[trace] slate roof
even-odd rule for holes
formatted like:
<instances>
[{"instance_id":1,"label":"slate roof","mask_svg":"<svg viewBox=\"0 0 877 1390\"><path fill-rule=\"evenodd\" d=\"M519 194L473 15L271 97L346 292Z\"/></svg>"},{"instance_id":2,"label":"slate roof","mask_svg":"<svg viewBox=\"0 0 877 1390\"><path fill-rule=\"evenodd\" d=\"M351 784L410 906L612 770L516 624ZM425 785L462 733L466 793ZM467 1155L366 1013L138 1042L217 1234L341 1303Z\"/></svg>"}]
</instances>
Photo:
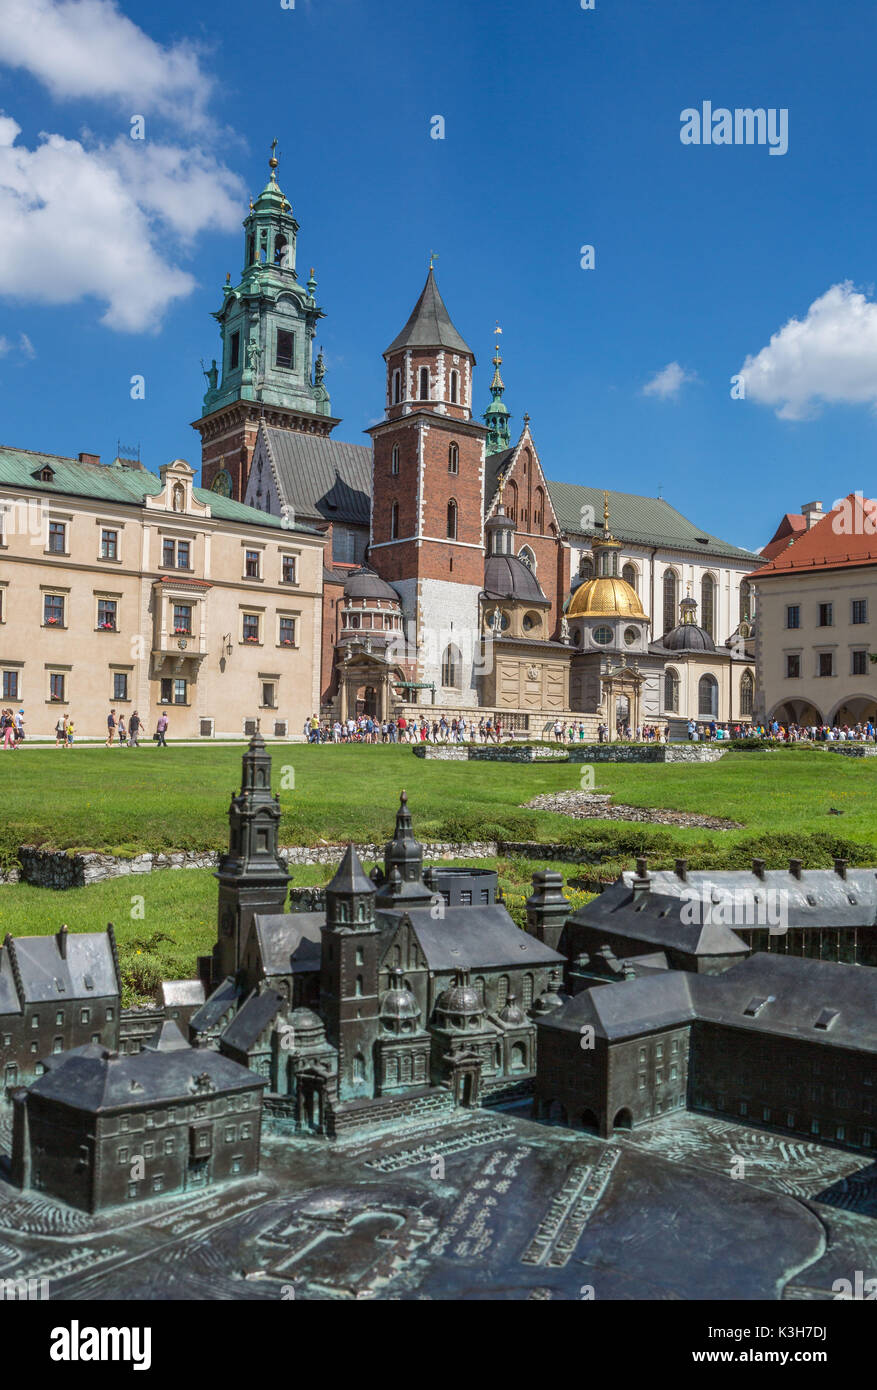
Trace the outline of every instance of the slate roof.
<instances>
[{"instance_id":1,"label":"slate roof","mask_svg":"<svg viewBox=\"0 0 877 1390\"><path fill-rule=\"evenodd\" d=\"M370 446L349 443L328 437L263 427L261 432L284 500L292 509L295 516L368 526L370 522L370 502L372 483L372 452Z\"/></svg>"},{"instance_id":2,"label":"slate roof","mask_svg":"<svg viewBox=\"0 0 877 1390\"><path fill-rule=\"evenodd\" d=\"M268 989L261 992L255 990L248 998L222 1035L222 1043L242 1052L247 1052L258 1040L267 1027L271 1025L285 1001L276 991Z\"/></svg>"},{"instance_id":3,"label":"slate roof","mask_svg":"<svg viewBox=\"0 0 877 1390\"><path fill-rule=\"evenodd\" d=\"M445 348L457 353L471 354L471 350L455 328L437 286L433 270L431 266L424 288L404 328L386 350L384 356L404 348L426 347L431 348Z\"/></svg>"},{"instance_id":4,"label":"slate roof","mask_svg":"<svg viewBox=\"0 0 877 1390\"><path fill-rule=\"evenodd\" d=\"M446 972L462 969L493 969L545 965L563 965L566 958L516 926L503 905L493 904L480 906L446 907L442 918L433 918L431 907L411 907L404 915L381 910L381 917L393 926L406 914L409 918L431 971Z\"/></svg>"},{"instance_id":5,"label":"slate roof","mask_svg":"<svg viewBox=\"0 0 877 1390\"><path fill-rule=\"evenodd\" d=\"M137 465L86 464L70 458L0 446L0 485L17 487L51 495L65 495L142 506L145 498L157 496L162 490L161 480L157 474ZM281 519L206 489L195 486L192 493L199 502L208 504L214 519L278 528L282 525ZM46 465L52 469L55 477L50 481L42 481L38 474ZM313 528L298 524L283 529L309 533Z\"/></svg>"},{"instance_id":6,"label":"slate roof","mask_svg":"<svg viewBox=\"0 0 877 1390\"><path fill-rule=\"evenodd\" d=\"M0 947L0 1016L18 1014L22 1012L22 1005L17 992L9 954L5 947Z\"/></svg>"},{"instance_id":7,"label":"slate roof","mask_svg":"<svg viewBox=\"0 0 877 1390\"><path fill-rule=\"evenodd\" d=\"M206 1002L205 991L202 981L198 979L189 980L163 981L160 988L161 1003L167 1007L189 1006L193 1005L200 1006Z\"/></svg>"},{"instance_id":8,"label":"slate roof","mask_svg":"<svg viewBox=\"0 0 877 1390\"><path fill-rule=\"evenodd\" d=\"M689 871L684 882L672 871L650 872L650 898L659 912L671 901L674 915L683 902L686 889L703 894L705 885L720 892L739 894L743 903L769 891L783 904L787 912L789 928L877 925L877 872L873 869L848 869L844 879L833 870L803 870L800 879L787 870L765 870L763 878L747 870L721 871ZM618 884L614 884L574 915L584 921L590 908L598 906L605 897L607 909L624 901L624 889ZM635 874L625 871L621 881L629 894ZM651 914L645 911L634 916L647 919ZM671 922L672 916L661 920Z\"/></svg>"},{"instance_id":9,"label":"slate roof","mask_svg":"<svg viewBox=\"0 0 877 1390\"><path fill-rule=\"evenodd\" d=\"M515 555L491 555L486 558L484 573L484 593L490 598L519 600L538 606L550 606L550 601L546 597L533 571Z\"/></svg>"},{"instance_id":10,"label":"slate roof","mask_svg":"<svg viewBox=\"0 0 877 1390\"><path fill-rule=\"evenodd\" d=\"M95 1112L135 1109L144 1105L194 1099L198 1094L195 1088L195 1079L206 1074L217 1092L238 1092L263 1088L268 1083L248 1069L210 1049L183 1048L158 1051L145 1050L130 1056L114 1056L95 1043L44 1059L46 1073L31 1084L29 1094L52 1100L73 1109Z\"/></svg>"},{"instance_id":11,"label":"slate roof","mask_svg":"<svg viewBox=\"0 0 877 1390\"><path fill-rule=\"evenodd\" d=\"M732 545L704 531L695 525L663 499L612 491L608 493L611 531L619 540L645 545L686 551L758 564L760 557L755 553ZM596 518L603 518L603 489L568 483L547 481L547 485L556 514L563 530L578 535L591 534L582 530L581 508L590 505ZM595 527L594 535L602 534L602 520Z\"/></svg>"},{"instance_id":12,"label":"slate roof","mask_svg":"<svg viewBox=\"0 0 877 1390\"><path fill-rule=\"evenodd\" d=\"M7 945L11 948L21 979L25 1004L53 1001L95 998L117 995L120 991L110 939L107 933L79 933L67 932L66 958L61 955L56 935L21 937L7 937Z\"/></svg>"},{"instance_id":13,"label":"slate roof","mask_svg":"<svg viewBox=\"0 0 877 1390\"><path fill-rule=\"evenodd\" d=\"M581 924L593 930L604 929L613 934L644 942L661 950L676 950L700 957L709 956L742 955L749 950L745 942L728 926L722 923L687 923L679 920L684 901L680 895L674 897L654 891L634 901L628 875L624 875L593 900L572 914L568 921L572 924ZM692 874L687 885L678 880L680 889L691 886Z\"/></svg>"},{"instance_id":14,"label":"slate roof","mask_svg":"<svg viewBox=\"0 0 877 1390\"><path fill-rule=\"evenodd\" d=\"M579 1033L583 1025L593 1025L596 1035L611 1041L681 1025L694 1020L696 1016L693 988L703 977L680 971L655 971L650 975L620 984L598 985L572 997L559 1009L539 1019L537 1027Z\"/></svg>"},{"instance_id":15,"label":"slate roof","mask_svg":"<svg viewBox=\"0 0 877 1390\"><path fill-rule=\"evenodd\" d=\"M235 1007L241 995L242 991L232 976L227 976L217 987L202 1006L190 1017L189 1026L197 1032L207 1031L216 1025L229 1008Z\"/></svg>"},{"instance_id":16,"label":"slate roof","mask_svg":"<svg viewBox=\"0 0 877 1390\"><path fill-rule=\"evenodd\" d=\"M278 914L255 914L254 926L263 969L267 977L294 974L302 971L318 971L320 966L322 927L325 921L325 912L303 912Z\"/></svg>"},{"instance_id":17,"label":"slate roof","mask_svg":"<svg viewBox=\"0 0 877 1390\"><path fill-rule=\"evenodd\" d=\"M758 569L756 576L759 580L776 576L849 568L866 565L877 565L877 535L874 530L877 502L868 498L857 499L856 494L850 494L845 500L849 513L849 524L840 507L826 513L812 528L796 538L793 545L784 547L765 565ZM860 507L861 515L857 526L857 512Z\"/></svg>"}]
</instances>

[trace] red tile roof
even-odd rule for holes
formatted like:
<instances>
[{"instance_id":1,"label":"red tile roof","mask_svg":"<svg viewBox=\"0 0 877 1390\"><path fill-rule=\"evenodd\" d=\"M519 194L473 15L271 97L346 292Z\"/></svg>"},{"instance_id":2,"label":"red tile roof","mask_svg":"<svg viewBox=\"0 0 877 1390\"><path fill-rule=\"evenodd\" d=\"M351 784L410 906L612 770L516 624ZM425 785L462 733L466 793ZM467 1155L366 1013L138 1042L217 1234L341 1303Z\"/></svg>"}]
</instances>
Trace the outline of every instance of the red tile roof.
<instances>
[{"instance_id":1,"label":"red tile roof","mask_svg":"<svg viewBox=\"0 0 877 1390\"><path fill-rule=\"evenodd\" d=\"M861 493L852 493L840 504L827 514L808 531L796 535L792 544L786 544L772 555L768 563L752 573L749 577L760 579L785 574L858 567L877 563L877 501L865 498ZM785 519L793 521L798 519L791 513ZM762 553L774 545L772 540Z\"/></svg>"},{"instance_id":2,"label":"red tile roof","mask_svg":"<svg viewBox=\"0 0 877 1390\"><path fill-rule=\"evenodd\" d=\"M768 561L772 560L794 542L797 537L805 532L807 528L805 517L801 514L786 513L783 517L774 535L768 543L761 549L760 554Z\"/></svg>"}]
</instances>

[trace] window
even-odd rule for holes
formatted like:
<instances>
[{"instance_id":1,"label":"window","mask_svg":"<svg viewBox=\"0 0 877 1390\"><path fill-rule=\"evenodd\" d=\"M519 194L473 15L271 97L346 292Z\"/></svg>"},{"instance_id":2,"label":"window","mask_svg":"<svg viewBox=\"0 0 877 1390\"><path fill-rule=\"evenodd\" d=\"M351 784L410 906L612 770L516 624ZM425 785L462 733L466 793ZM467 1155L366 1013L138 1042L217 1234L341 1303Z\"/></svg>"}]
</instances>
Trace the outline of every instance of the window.
<instances>
[{"instance_id":1,"label":"window","mask_svg":"<svg viewBox=\"0 0 877 1390\"><path fill-rule=\"evenodd\" d=\"M864 624L868 622L867 611L867 600L863 599L851 601L851 620L852 624Z\"/></svg>"},{"instance_id":2,"label":"window","mask_svg":"<svg viewBox=\"0 0 877 1390\"><path fill-rule=\"evenodd\" d=\"M459 395L459 375L457 371L453 370L450 375L450 403L457 404Z\"/></svg>"},{"instance_id":3,"label":"window","mask_svg":"<svg viewBox=\"0 0 877 1390\"><path fill-rule=\"evenodd\" d=\"M108 560L118 560L118 531L110 529L102 529L101 534L101 544L100 553L101 559Z\"/></svg>"},{"instance_id":4,"label":"window","mask_svg":"<svg viewBox=\"0 0 877 1390\"><path fill-rule=\"evenodd\" d=\"M161 678L161 687L160 703L167 704L171 703L182 705L187 704L187 683L186 679Z\"/></svg>"},{"instance_id":5,"label":"window","mask_svg":"<svg viewBox=\"0 0 877 1390\"><path fill-rule=\"evenodd\" d=\"M628 563L623 566L622 571L622 579L626 582L636 591L638 575L636 567L632 564Z\"/></svg>"},{"instance_id":6,"label":"window","mask_svg":"<svg viewBox=\"0 0 877 1390\"><path fill-rule=\"evenodd\" d=\"M712 576L708 574L703 577L701 584L701 625L711 636L715 637L716 603L716 583Z\"/></svg>"},{"instance_id":7,"label":"window","mask_svg":"<svg viewBox=\"0 0 877 1390\"><path fill-rule=\"evenodd\" d=\"M800 626L800 605L791 605L786 607L786 629L798 629Z\"/></svg>"},{"instance_id":8,"label":"window","mask_svg":"<svg viewBox=\"0 0 877 1390\"><path fill-rule=\"evenodd\" d=\"M174 633L178 635L190 635L192 631L192 606L185 604L175 604L173 608L173 619Z\"/></svg>"},{"instance_id":9,"label":"window","mask_svg":"<svg viewBox=\"0 0 877 1390\"><path fill-rule=\"evenodd\" d=\"M865 675L868 671L868 654L866 650L862 649L852 651L852 675Z\"/></svg>"},{"instance_id":10,"label":"window","mask_svg":"<svg viewBox=\"0 0 877 1390\"><path fill-rule=\"evenodd\" d=\"M739 620L741 623L750 621L752 612L752 593L749 581L743 580L740 585L739 594Z\"/></svg>"},{"instance_id":11,"label":"window","mask_svg":"<svg viewBox=\"0 0 877 1390\"><path fill-rule=\"evenodd\" d=\"M753 711L754 683L751 672L745 671L741 677L740 686L740 712L742 716L751 716Z\"/></svg>"},{"instance_id":12,"label":"window","mask_svg":"<svg viewBox=\"0 0 877 1390\"><path fill-rule=\"evenodd\" d=\"M818 662L818 675L821 677L831 677L833 674L833 653L819 653Z\"/></svg>"},{"instance_id":13,"label":"window","mask_svg":"<svg viewBox=\"0 0 877 1390\"><path fill-rule=\"evenodd\" d=\"M295 646L295 619L291 617L281 617L279 621L279 637L280 645L285 646Z\"/></svg>"},{"instance_id":14,"label":"window","mask_svg":"<svg viewBox=\"0 0 877 1390\"><path fill-rule=\"evenodd\" d=\"M452 474L457 474L459 470L459 449L457 443L451 443L449 447L448 462L448 471Z\"/></svg>"},{"instance_id":15,"label":"window","mask_svg":"<svg viewBox=\"0 0 877 1390\"><path fill-rule=\"evenodd\" d=\"M670 632L677 624L677 613L678 609L677 598L677 576L675 572L669 569L664 572L663 583L663 632Z\"/></svg>"},{"instance_id":16,"label":"window","mask_svg":"<svg viewBox=\"0 0 877 1390\"><path fill-rule=\"evenodd\" d=\"M107 631L117 631L117 601L100 599L98 603L98 613L97 620L98 628Z\"/></svg>"},{"instance_id":17,"label":"window","mask_svg":"<svg viewBox=\"0 0 877 1390\"><path fill-rule=\"evenodd\" d=\"M236 331L231 335L229 347L229 369L232 371L238 369L240 362L240 332Z\"/></svg>"},{"instance_id":18,"label":"window","mask_svg":"<svg viewBox=\"0 0 877 1390\"><path fill-rule=\"evenodd\" d=\"M2 674L2 696L4 700L18 700L20 696L19 672L12 670L4 670Z\"/></svg>"},{"instance_id":19,"label":"window","mask_svg":"<svg viewBox=\"0 0 877 1390\"><path fill-rule=\"evenodd\" d=\"M718 711L718 685L716 679L711 675L703 675L698 684L698 712L700 716L717 717Z\"/></svg>"},{"instance_id":20,"label":"window","mask_svg":"<svg viewBox=\"0 0 877 1390\"><path fill-rule=\"evenodd\" d=\"M66 553L66 523L50 521L48 535L48 550L52 553L62 554Z\"/></svg>"},{"instance_id":21,"label":"window","mask_svg":"<svg viewBox=\"0 0 877 1390\"><path fill-rule=\"evenodd\" d=\"M110 1022L114 1021L114 1007L111 1006L106 1009L106 1020Z\"/></svg>"},{"instance_id":22,"label":"window","mask_svg":"<svg viewBox=\"0 0 877 1390\"><path fill-rule=\"evenodd\" d=\"M60 702L65 702L65 675L62 673L53 673L49 674L49 696L51 701Z\"/></svg>"},{"instance_id":23,"label":"window","mask_svg":"<svg viewBox=\"0 0 877 1390\"><path fill-rule=\"evenodd\" d=\"M188 569L191 567L190 560L190 541L178 541L177 546L177 550L176 567L180 569Z\"/></svg>"},{"instance_id":24,"label":"window","mask_svg":"<svg viewBox=\"0 0 877 1390\"><path fill-rule=\"evenodd\" d=\"M533 520L534 528L540 532L540 534L544 534L544 492L541 487L537 487L535 495L535 504Z\"/></svg>"},{"instance_id":25,"label":"window","mask_svg":"<svg viewBox=\"0 0 877 1390\"><path fill-rule=\"evenodd\" d=\"M400 455L399 445L394 445L392 449L391 462L391 473L394 475L398 475L399 471Z\"/></svg>"},{"instance_id":26,"label":"window","mask_svg":"<svg viewBox=\"0 0 877 1390\"><path fill-rule=\"evenodd\" d=\"M833 625L833 603L821 603L818 608L818 626L824 627Z\"/></svg>"},{"instance_id":27,"label":"window","mask_svg":"<svg viewBox=\"0 0 877 1390\"><path fill-rule=\"evenodd\" d=\"M419 395L420 400L427 401L430 399L430 390L429 369L426 367L421 367L419 375L419 380L420 384Z\"/></svg>"},{"instance_id":28,"label":"window","mask_svg":"<svg viewBox=\"0 0 877 1390\"><path fill-rule=\"evenodd\" d=\"M292 555L284 555L282 558L282 583L297 584L297 557Z\"/></svg>"},{"instance_id":29,"label":"window","mask_svg":"<svg viewBox=\"0 0 877 1390\"><path fill-rule=\"evenodd\" d=\"M65 599L62 595L46 594L44 598L44 626L64 626L65 616Z\"/></svg>"},{"instance_id":30,"label":"window","mask_svg":"<svg viewBox=\"0 0 877 1390\"><path fill-rule=\"evenodd\" d=\"M128 700L128 674L125 672L113 672L113 698L115 701L124 702Z\"/></svg>"},{"instance_id":31,"label":"window","mask_svg":"<svg viewBox=\"0 0 877 1390\"><path fill-rule=\"evenodd\" d=\"M274 247L274 265L283 268L289 268L288 245L286 236L280 233L275 236Z\"/></svg>"},{"instance_id":32,"label":"window","mask_svg":"<svg viewBox=\"0 0 877 1390\"><path fill-rule=\"evenodd\" d=\"M401 370L397 368L393 371L392 386L392 404L399 404L402 399L402 391Z\"/></svg>"},{"instance_id":33,"label":"window","mask_svg":"<svg viewBox=\"0 0 877 1390\"><path fill-rule=\"evenodd\" d=\"M607 645L613 640L613 632L610 627L600 626L593 630L592 635L594 642L603 645Z\"/></svg>"},{"instance_id":34,"label":"window","mask_svg":"<svg viewBox=\"0 0 877 1390\"><path fill-rule=\"evenodd\" d=\"M260 620L258 615L252 614L243 614L243 640L246 642L251 642L255 643L259 641Z\"/></svg>"},{"instance_id":35,"label":"window","mask_svg":"<svg viewBox=\"0 0 877 1390\"><path fill-rule=\"evenodd\" d=\"M275 701L275 687L273 682L262 682L262 706L265 708L276 708Z\"/></svg>"},{"instance_id":36,"label":"window","mask_svg":"<svg viewBox=\"0 0 877 1390\"><path fill-rule=\"evenodd\" d=\"M669 668L665 671L664 682L664 707L667 712L678 712L679 702L679 677L675 670Z\"/></svg>"},{"instance_id":37,"label":"window","mask_svg":"<svg viewBox=\"0 0 877 1390\"><path fill-rule=\"evenodd\" d=\"M275 365L282 368L290 369L294 368L294 334L286 330L278 329L277 333Z\"/></svg>"},{"instance_id":38,"label":"window","mask_svg":"<svg viewBox=\"0 0 877 1390\"><path fill-rule=\"evenodd\" d=\"M789 654L786 658L786 677L790 679L800 678L801 673L801 658L799 654Z\"/></svg>"},{"instance_id":39,"label":"window","mask_svg":"<svg viewBox=\"0 0 877 1390\"><path fill-rule=\"evenodd\" d=\"M245 578L260 578L260 552L257 550L245 550Z\"/></svg>"},{"instance_id":40,"label":"window","mask_svg":"<svg viewBox=\"0 0 877 1390\"><path fill-rule=\"evenodd\" d=\"M449 539L457 539L457 505L455 499L450 499L447 505L447 523L446 534Z\"/></svg>"},{"instance_id":41,"label":"window","mask_svg":"<svg viewBox=\"0 0 877 1390\"><path fill-rule=\"evenodd\" d=\"M163 539L162 559L163 566L169 566L173 567L175 564L175 543L172 539L167 538Z\"/></svg>"},{"instance_id":42,"label":"window","mask_svg":"<svg viewBox=\"0 0 877 1390\"><path fill-rule=\"evenodd\" d=\"M445 650L442 661L442 683L444 687L456 689L460 687L462 660L460 649L454 644L449 644Z\"/></svg>"}]
</instances>

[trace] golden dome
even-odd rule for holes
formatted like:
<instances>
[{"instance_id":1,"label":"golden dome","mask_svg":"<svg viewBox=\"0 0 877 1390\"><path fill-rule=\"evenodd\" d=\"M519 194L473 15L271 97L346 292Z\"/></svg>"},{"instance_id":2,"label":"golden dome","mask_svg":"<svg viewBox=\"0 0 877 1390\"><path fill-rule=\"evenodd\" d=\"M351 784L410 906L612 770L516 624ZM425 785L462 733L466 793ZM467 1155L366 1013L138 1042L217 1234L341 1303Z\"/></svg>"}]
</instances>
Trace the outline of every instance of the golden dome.
<instances>
[{"instance_id":1,"label":"golden dome","mask_svg":"<svg viewBox=\"0 0 877 1390\"><path fill-rule=\"evenodd\" d=\"M629 583L620 577L597 577L582 583L573 593L566 616L570 619L593 616L619 616L642 619L646 618L637 593Z\"/></svg>"}]
</instances>

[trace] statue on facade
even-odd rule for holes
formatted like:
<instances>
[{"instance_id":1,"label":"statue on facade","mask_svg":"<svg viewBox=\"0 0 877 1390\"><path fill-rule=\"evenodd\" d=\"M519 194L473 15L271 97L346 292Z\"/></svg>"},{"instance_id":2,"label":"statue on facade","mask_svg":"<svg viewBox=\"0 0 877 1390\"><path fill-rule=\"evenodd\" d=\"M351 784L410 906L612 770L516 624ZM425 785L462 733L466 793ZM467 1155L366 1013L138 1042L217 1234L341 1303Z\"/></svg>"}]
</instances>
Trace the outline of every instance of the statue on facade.
<instances>
[{"instance_id":1,"label":"statue on facade","mask_svg":"<svg viewBox=\"0 0 877 1390\"><path fill-rule=\"evenodd\" d=\"M568 645L570 641L570 631L569 622L565 615L561 618L560 629L560 641Z\"/></svg>"},{"instance_id":2,"label":"statue on facade","mask_svg":"<svg viewBox=\"0 0 877 1390\"><path fill-rule=\"evenodd\" d=\"M261 350L256 339L251 339L248 344L247 349L247 356L249 368L252 373L258 371L261 354Z\"/></svg>"},{"instance_id":3,"label":"statue on facade","mask_svg":"<svg viewBox=\"0 0 877 1390\"><path fill-rule=\"evenodd\" d=\"M203 359L201 359L201 364L202 372L206 379L208 384L208 391L212 392L217 389L218 381L218 371L216 359L212 359L210 368L205 368Z\"/></svg>"}]
</instances>

